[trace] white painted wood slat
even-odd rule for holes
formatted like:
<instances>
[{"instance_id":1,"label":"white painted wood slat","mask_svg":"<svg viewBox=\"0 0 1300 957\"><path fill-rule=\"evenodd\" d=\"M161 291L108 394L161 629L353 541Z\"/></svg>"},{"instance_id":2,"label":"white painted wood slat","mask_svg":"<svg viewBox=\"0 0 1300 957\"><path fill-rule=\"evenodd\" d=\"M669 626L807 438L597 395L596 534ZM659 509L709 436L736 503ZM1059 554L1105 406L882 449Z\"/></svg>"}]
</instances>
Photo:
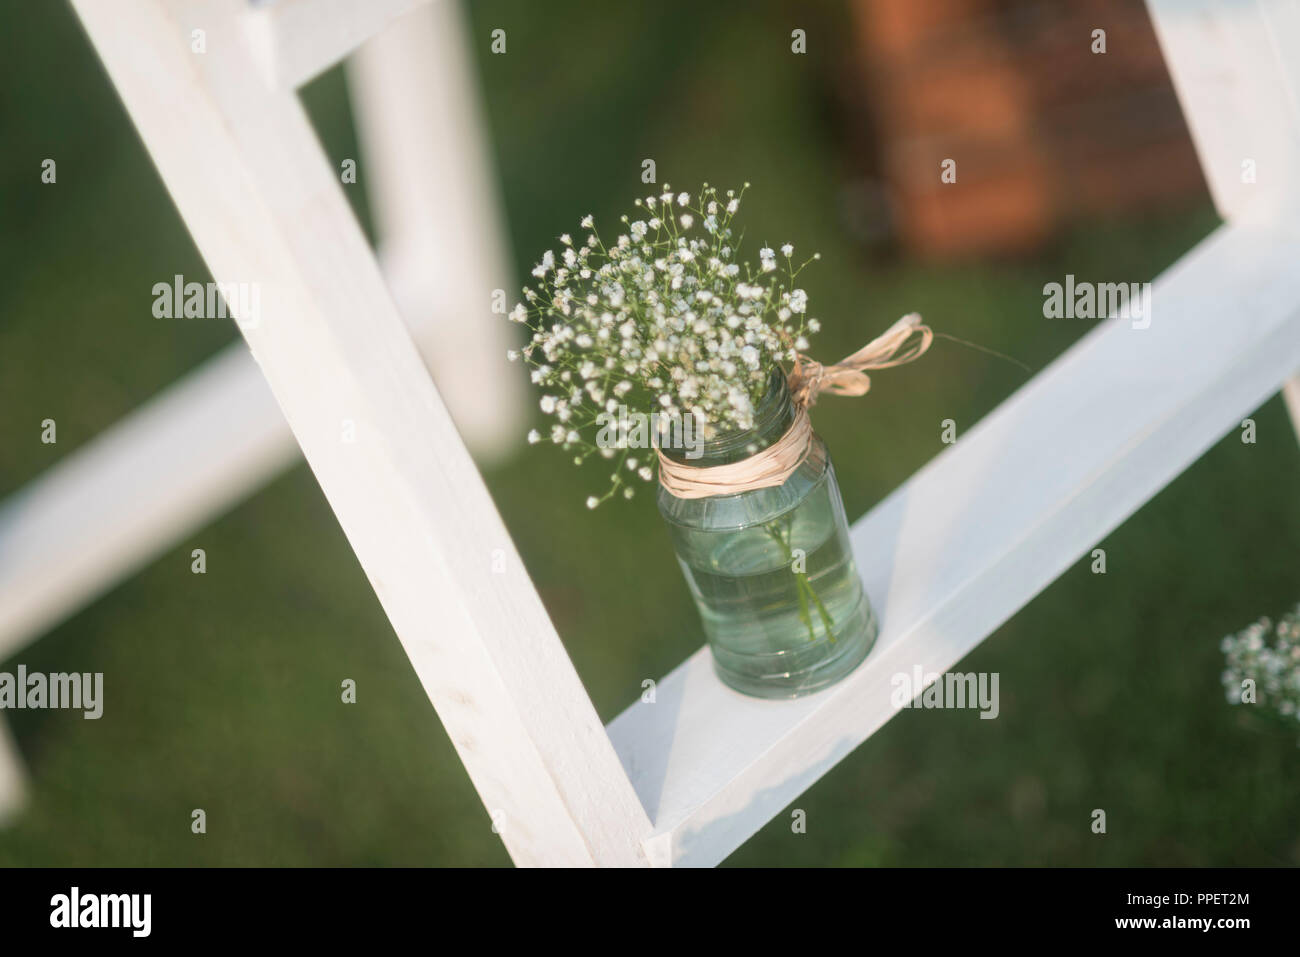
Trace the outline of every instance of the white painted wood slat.
<instances>
[{"instance_id":1,"label":"white painted wood slat","mask_svg":"<svg viewBox=\"0 0 1300 957\"><path fill-rule=\"evenodd\" d=\"M362 152L362 169L379 237L379 259L404 316L417 334L441 394L475 454L489 461L517 452L526 410L532 406L526 379L501 360L508 349L518 345L517 328L490 311L492 294L499 289L502 300L517 281L506 251L504 216L497 200L492 152L479 97L473 50L459 2L438 1L418 7L360 48L347 64L347 75Z\"/></svg>"},{"instance_id":2,"label":"white painted wood slat","mask_svg":"<svg viewBox=\"0 0 1300 957\"><path fill-rule=\"evenodd\" d=\"M1300 239L1252 227L1223 227L1154 283L1151 327L1138 330L1127 320L1111 319L1099 326L853 526L852 541L860 572L883 623L878 645L863 665L842 683L807 699L776 703L747 698L724 687L713 674L707 650L702 649L657 684L655 704L635 703L607 728L655 827L651 854L682 866L717 864L891 717L894 674L943 673L1270 396L1300 363L1300 272L1288 267L1300 259Z\"/></svg>"},{"instance_id":3,"label":"white painted wood slat","mask_svg":"<svg viewBox=\"0 0 1300 957\"><path fill-rule=\"evenodd\" d=\"M1283 394L1290 418L1297 434L1297 439L1300 440L1300 374L1289 379L1283 390Z\"/></svg>"},{"instance_id":4,"label":"white painted wood slat","mask_svg":"<svg viewBox=\"0 0 1300 957\"><path fill-rule=\"evenodd\" d=\"M429 0L263 0L242 13L242 23L259 66L270 84L285 90L291 90L307 82L338 62L393 22Z\"/></svg>"},{"instance_id":5,"label":"white painted wood slat","mask_svg":"<svg viewBox=\"0 0 1300 957\"><path fill-rule=\"evenodd\" d=\"M1300 4L1289 0L1148 0L1148 8L1219 214L1227 221L1267 223L1279 231L1300 232ZM1300 376L1298 372L1284 390L1290 417L1300 437Z\"/></svg>"},{"instance_id":6,"label":"white painted wood slat","mask_svg":"<svg viewBox=\"0 0 1300 957\"><path fill-rule=\"evenodd\" d=\"M1280 230L1300 233L1300 5L1292 0L1146 0L1153 24L1213 197L1221 216L1227 221L1266 223Z\"/></svg>"},{"instance_id":7,"label":"white painted wood slat","mask_svg":"<svg viewBox=\"0 0 1300 957\"><path fill-rule=\"evenodd\" d=\"M6 826L26 805L28 788L25 771L15 742L6 721L0 721L0 827Z\"/></svg>"},{"instance_id":8,"label":"white painted wood slat","mask_svg":"<svg viewBox=\"0 0 1300 957\"><path fill-rule=\"evenodd\" d=\"M237 30L237 0L73 0L75 6L215 279L261 283L263 321L242 331L428 694L514 860L522 864L645 864L646 817L421 360L293 91L270 90ZM208 54L191 55L186 38L198 24L208 28ZM343 439L345 421L355 424L355 442Z\"/></svg>"}]
</instances>

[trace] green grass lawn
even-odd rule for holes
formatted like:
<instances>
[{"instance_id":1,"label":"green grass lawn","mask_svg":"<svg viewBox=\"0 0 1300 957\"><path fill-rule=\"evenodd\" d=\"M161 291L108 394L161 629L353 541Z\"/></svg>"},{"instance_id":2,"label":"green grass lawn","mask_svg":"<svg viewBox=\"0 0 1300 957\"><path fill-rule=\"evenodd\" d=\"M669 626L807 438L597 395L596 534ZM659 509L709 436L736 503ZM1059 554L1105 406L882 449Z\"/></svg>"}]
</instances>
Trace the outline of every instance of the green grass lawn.
<instances>
[{"instance_id":1,"label":"green grass lawn","mask_svg":"<svg viewBox=\"0 0 1300 957\"><path fill-rule=\"evenodd\" d=\"M1001 673L1001 718L981 722L973 711L905 711L796 801L807 814L807 834L793 834L785 813L730 859L735 864L805 865L1020 864L1172 865L1300 863L1298 737L1229 708L1219 687L1221 636L1300 599L1296 552L1300 537L1300 447L1278 398L1257 411L1257 444L1231 434L1102 544L1108 554L1105 576L1080 562L966 658L961 669ZM0 865L506 864L509 860L309 470L299 466L0 667L105 672L105 717L87 722L74 712L24 711L8 715L32 775L31 808L0 836ZM1210 206L1083 226L1036 260L939 267L885 258L855 242L839 211L843 164L825 91L839 61L842 11L823 3L807 11L810 56L790 57L787 5L760 3L746 15L689 4L493 3L475 3L471 23L482 55L491 28L508 29L509 54L479 59L519 272L586 211L608 219L641 193L641 159L655 158L661 184L754 183L747 219L750 238L824 253L806 284L824 328L817 351L835 360L913 309L938 329L1010 354L1038 370L1088 329L1090 322L1042 319L1042 284L1065 276L1149 279L1216 225ZM201 260L68 7L44 3L26 14L0 84L4 213L0 230L0 496L16 489L235 337L227 324L152 319L150 286L177 273L207 279ZM602 478L522 442L518 458L487 473L490 488L601 716L607 721L702 642L697 619L649 494L588 513L582 502ZM940 420L968 429L1028 378L1014 366L943 341L920 363L881 375L868 398L820 402L816 422L833 452L850 516L861 515L940 450ZM330 72L304 94L331 157L357 156L340 72ZM40 159L58 159L58 184L39 185ZM58 445L39 443L39 422L58 420ZM208 574L190 574L193 547L207 550ZM208 834L190 833L191 809L207 811ZM1106 809L1108 834L1090 832L1091 809ZM340 703L342 679L357 681L357 704ZM364 218L362 186L348 187Z\"/></svg>"}]
</instances>

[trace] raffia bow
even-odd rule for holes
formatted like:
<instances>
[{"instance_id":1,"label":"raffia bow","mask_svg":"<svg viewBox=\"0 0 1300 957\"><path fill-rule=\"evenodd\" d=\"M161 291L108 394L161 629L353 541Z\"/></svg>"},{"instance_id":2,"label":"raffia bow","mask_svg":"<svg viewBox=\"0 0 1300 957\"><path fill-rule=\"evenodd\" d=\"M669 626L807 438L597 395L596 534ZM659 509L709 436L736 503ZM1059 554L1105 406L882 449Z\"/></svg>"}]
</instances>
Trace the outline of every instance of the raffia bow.
<instances>
[{"instance_id":1,"label":"raffia bow","mask_svg":"<svg viewBox=\"0 0 1300 957\"><path fill-rule=\"evenodd\" d=\"M838 363L826 366L800 353L788 378L794 403L804 408L811 408L820 392L853 397L864 395L869 391L871 381L866 371L890 368L914 361L927 351L933 339L933 331L922 322L920 314L912 313L900 319L884 333Z\"/></svg>"},{"instance_id":2,"label":"raffia bow","mask_svg":"<svg viewBox=\"0 0 1300 957\"><path fill-rule=\"evenodd\" d=\"M919 314L912 313L899 320L884 333L838 363L827 366L799 353L788 379L796 414L790 429L772 445L739 462L711 467L698 468L671 459L658 450L659 479L665 490L676 497L691 499L730 494L782 485L804 460L812 446L813 433L808 412L821 392L852 397L866 394L871 386L867 371L895 367L915 360L927 351L933 339L933 331L922 322Z\"/></svg>"}]
</instances>

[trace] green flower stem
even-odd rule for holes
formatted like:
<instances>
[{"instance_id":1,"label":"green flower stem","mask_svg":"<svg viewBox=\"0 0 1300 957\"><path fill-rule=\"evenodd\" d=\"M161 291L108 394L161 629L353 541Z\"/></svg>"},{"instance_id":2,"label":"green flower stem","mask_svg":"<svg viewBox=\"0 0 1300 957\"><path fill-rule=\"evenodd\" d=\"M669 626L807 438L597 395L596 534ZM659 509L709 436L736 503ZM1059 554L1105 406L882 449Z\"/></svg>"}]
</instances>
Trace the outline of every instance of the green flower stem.
<instances>
[{"instance_id":1,"label":"green flower stem","mask_svg":"<svg viewBox=\"0 0 1300 957\"><path fill-rule=\"evenodd\" d=\"M784 535L775 521L764 526L765 530L782 550L795 578L797 595L800 607L799 618L808 630L809 641L816 641L816 636L810 606L815 607L828 640L835 644L834 623L824 604L812 586L807 573L794 570L794 556L791 544L792 536L792 519L787 522Z\"/></svg>"}]
</instances>

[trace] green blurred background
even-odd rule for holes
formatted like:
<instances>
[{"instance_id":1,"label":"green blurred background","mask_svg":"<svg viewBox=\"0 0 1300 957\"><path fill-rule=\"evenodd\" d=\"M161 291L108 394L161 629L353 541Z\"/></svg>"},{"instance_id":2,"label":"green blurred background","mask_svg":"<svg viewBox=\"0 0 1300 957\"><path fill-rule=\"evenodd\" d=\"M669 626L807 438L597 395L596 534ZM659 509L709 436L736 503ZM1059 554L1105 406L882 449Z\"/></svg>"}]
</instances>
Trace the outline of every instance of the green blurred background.
<instances>
[{"instance_id":1,"label":"green blurred background","mask_svg":"<svg viewBox=\"0 0 1300 957\"><path fill-rule=\"evenodd\" d=\"M1300 449L1279 398L1257 411L1258 444L1230 435L1107 540L1108 574L1094 575L1082 560L969 656L961 669L1001 673L1001 718L989 723L969 711L904 711L801 797L808 833L794 835L782 813L728 861L748 865L1227 865L1300 863L1300 768L1295 735L1230 709L1219 686L1221 636L1300 599L1295 558L1300 535ZM85 722L77 712L25 711L7 714L31 774L31 806L0 834L0 865L504 865L510 862L311 473L301 464L0 667L105 672L105 717ZM1008 353L1039 370L1092 324L1042 319L1042 285L1065 275L1150 278L1217 224L1207 197L1162 212L1082 221L1032 256L938 264L905 257L843 213L852 170L834 93L849 58L847 11L835 3L798 5L811 55L788 55L792 4L488 2L468 6L518 274L586 211L608 220L642 192L641 158L655 157L661 185L754 183L746 219L749 235L823 252L806 285L825 327L817 349L834 359L912 309L944 331ZM0 238L0 497L14 491L233 339L233 324L153 320L150 287L161 278L208 274L87 40L65 3L40 3L7 13L0 119L3 211ZM519 456L485 478L602 718L607 721L702 642L697 619L649 495L588 513L581 503L599 479L521 441ZM923 361L880 378L868 399L820 403L816 422L834 453L850 516L861 515L939 451L942 418L967 429L1027 379L1016 367L943 341ZM337 160L358 155L340 69L303 91L328 153ZM492 28L508 29L509 55L485 55ZM41 158L58 158L58 185L39 184ZM59 444L40 444L39 422L57 419ZM357 680L358 704L340 704L341 679ZM207 575L190 574L193 547L207 549ZM1107 810L1108 834L1090 833L1091 809ZM190 810L206 809L208 834L191 834ZM347 187L365 222L364 193Z\"/></svg>"}]
</instances>

